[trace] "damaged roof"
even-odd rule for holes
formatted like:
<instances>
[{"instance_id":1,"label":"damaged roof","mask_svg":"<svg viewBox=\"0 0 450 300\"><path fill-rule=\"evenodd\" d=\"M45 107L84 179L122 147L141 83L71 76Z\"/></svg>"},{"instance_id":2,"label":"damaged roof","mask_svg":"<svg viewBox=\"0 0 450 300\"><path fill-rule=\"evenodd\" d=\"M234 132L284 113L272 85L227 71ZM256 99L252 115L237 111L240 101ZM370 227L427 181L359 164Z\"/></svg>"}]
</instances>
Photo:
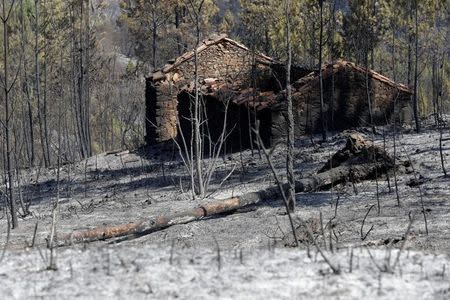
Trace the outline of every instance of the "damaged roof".
<instances>
[{"instance_id":1,"label":"damaged roof","mask_svg":"<svg viewBox=\"0 0 450 300\"><path fill-rule=\"evenodd\" d=\"M185 53L177 58L171 60L163 67L154 71L149 78L154 81L158 81L166 78L165 74L169 73L182 64L187 61L191 60L195 55L195 49ZM200 45L196 50L198 54L212 46L219 44L223 44L227 43L246 51L251 51L248 47L230 38L225 34L223 34L218 36L209 38L203 41ZM260 63L269 65L277 62L272 58L260 53L255 53L256 60Z\"/></svg>"},{"instance_id":2,"label":"damaged roof","mask_svg":"<svg viewBox=\"0 0 450 300\"><path fill-rule=\"evenodd\" d=\"M231 82L225 78L206 78L199 81L199 87L202 94L224 99L227 98L232 100L235 104L244 106L259 111L282 103L284 98L284 93L278 93L274 91L261 91L251 88L244 88L235 82ZM396 82L370 69L365 68L348 61L343 60L339 60L334 63L322 66L323 79L342 71L355 72L366 74L371 78L377 80L406 93L412 94L412 90L407 86ZM165 66L153 72L149 78L154 82L160 82L169 78L173 81L178 74L172 74L182 64L194 58L195 54L195 49L187 52L175 59L170 60ZM246 51L251 51L249 48L225 35L221 35L204 40L196 50L198 54L206 50L212 46L220 44L229 44ZM302 93L315 85L319 77L319 71L316 70L301 78L293 83L293 93ZM282 64L267 55L259 53L255 53L256 61L261 64L273 66ZM187 82L181 89L191 93L194 89L194 82Z\"/></svg>"},{"instance_id":3,"label":"damaged roof","mask_svg":"<svg viewBox=\"0 0 450 300\"><path fill-rule=\"evenodd\" d=\"M387 77L376 72L370 69L365 68L344 60L338 60L333 64L329 64L325 65L321 68L323 76L323 79L325 79L332 75L342 71L346 71L357 72L364 74L368 74L369 77L384 83L401 91L412 94L413 90L406 85L398 83L392 80ZM293 84L294 88L298 91L295 92L300 92L307 89L317 81L319 77L319 71L315 71L302 78L297 81Z\"/></svg>"},{"instance_id":4,"label":"damaged roof","mask_svg":"<svg viewBox=\"0 0 450 300\"><path fill-rule=\"evenodd\" d=\"M230 100L237 105L241 105L253 110L260 111L266 108L268 108L277 103L277 94L273 91L263 91L253 88L247 88L243 89L237 86L225 81L213 78L208 78L200 82L200 90L203 95L211 96L215 98L220 99L223 101ZM188 90L192 92L194 91L194 87L192 85Z\"/></svg>"}]
</instances>

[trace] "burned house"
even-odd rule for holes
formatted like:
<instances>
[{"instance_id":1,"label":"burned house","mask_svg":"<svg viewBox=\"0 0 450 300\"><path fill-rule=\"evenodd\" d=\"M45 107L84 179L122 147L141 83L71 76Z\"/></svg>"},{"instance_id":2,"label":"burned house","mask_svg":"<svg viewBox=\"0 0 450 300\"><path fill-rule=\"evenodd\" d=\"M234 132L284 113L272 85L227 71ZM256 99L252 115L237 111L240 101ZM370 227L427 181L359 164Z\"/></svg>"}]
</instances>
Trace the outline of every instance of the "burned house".
<instances>
[{"instance_id":1,"label":"burned house","mask_svg":"<svg viewBox=\"0 0 450 300\"><path fill-rule=\"evenodd\" d=\"M391 124L394 120L399 123L407 123L411 121L410 101L412 93L411 89L404 85L397 83L378 73L356 65L350 62L340 60L332 64L328 64L322 67L324 109L325 123L328 130L339 131L354 127ZM315 71L300 79L293 84L293 103L296 122L296 133L301 134L319 132L322 127L320 113L320 84L319 71ZM274 114L280 114L277 112L283 110L282 99L278 99L278 109L274 109Z\"/></svg>"},{"instance_id":2,"label":"burned house","mask_svg":"<svg viewBox=\"0 0 450 300\"><path fill-rule=\"evenodd\" d=\"M252 134L250 129L258 122L262 138L266 145L270 144L271 136L272 115L271 108L276 102L278 92L285 88L281 85L285 80L285 73L284 66L269 57L250 50L243 45L225 36L220 36L214 39L205 40L197 49L197 63L203 116L206 121L204 128L206 136L215 142L220 138L224 128L223 124L226 119L227 145L228 149L232 151L245 148L252 142ZM146 81L146 140L147 144L153 144L181 138L189 143L191 137L192 99L194 93L195 71L195 51L190 51L171 61L160 70L155 71ZM293 67L292 80L298 79L308 74L310 70Z\"/></svg>"},{"instance_id":3,"label":"burned house","mask_svg":"<svg viewBox=\"0 0 450 300\"><path fill-rule=\"evenodd\" d=\"M195 56L197 52L198 87L202 109L202 136L208 139L203 145L207 146L216 143L225 131L227 136L226 151L235 151L247 148L254 139L251 129L257 124L264 143L268 146L284 135L285 109L285 98L283 93L285 78L285 67L270 57L252 51L243 45L225 36L220 36L214 39L205 40L195 51L190 51L169 62L161 69L154 72L146 81L146 143L151 144L174 140L183 144L191 140L192 126L192 106L195 87ZM374 122L381 123L391 119L406 107L409 101L411 91L405 86L396 83L377 73L357 66L348 62L341 61L323 67L324 97L328 128L337 130L364 125L368 122L368 95L370 95ZM318 72L312 72L304 68L293 66L292 71L294 110L296 118L296 135L319 131L320 117L320 95Z\"/></svg>"}]
</instances>

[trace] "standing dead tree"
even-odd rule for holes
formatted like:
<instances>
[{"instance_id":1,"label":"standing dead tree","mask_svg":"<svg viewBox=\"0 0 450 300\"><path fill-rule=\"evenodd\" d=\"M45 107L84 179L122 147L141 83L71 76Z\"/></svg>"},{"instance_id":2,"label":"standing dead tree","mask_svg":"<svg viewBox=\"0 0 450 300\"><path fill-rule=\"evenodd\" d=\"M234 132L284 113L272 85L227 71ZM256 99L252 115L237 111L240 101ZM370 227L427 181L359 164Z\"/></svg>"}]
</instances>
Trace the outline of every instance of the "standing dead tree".
<instances>
[{"instance_id":1,"label":"standing dead tree","mask_svg":"<svg viewBox=\"0 0 450 300\"><path fill-rule=\"evenodd\" d=\"M443 89L443 85L445 73L444 68L446 57L443 53L441 63L439 68L441 72L435 72L436 77L434 81L435 81L436 89L435 87L436 101L435 99L436 105L437 115L436 117L437 121L437 125L439 129L439 149L441 165L442 170L445 177L448 175L447 170L445 164L445 159L443 151L443 143L444 139L443 135L446 124L446 120L444 119L443 104L439 105L440 99L438 98L442 98Z\"/></svg>"},{"instance_id":2,"label":"standing dead tree","mask_svg":"<svg viewBox=\"0 0 450 300\"><path fill-rule=\"evenodd\" d=\"M289 196L287 198L286 195L285 189L283 186L276 171L272 161L270 157L270 154L264 146L264 144L258 131L256 131L256 135L265 156L269 165L276 182L280 194L282 199L285 206L286 212L288 216L289 222L291 228L295 246L299 246L295 227L292 216L293 209L295 208L290 206L296 204L291 202L295 201L295 198L290 198L291 196L295 197L295 183L288 182L287 187L287 192ZM286 3L286 8L290 6ZM289 195L292 193L294 195ZM288 46L289 48L289 41ZM289 21L286 22L289 23Z\"/></svg>"},{"instance_id":3,"label":"standing dead tree","mask_svg":"<svg viewBox=\"0 0 450 300\"><path fill-rule=\"evenodd\" d=\"M418 134L420 131L419 109L418 107L418 66L419 52L418 54L419 46L418 48L419 43L418 16L419 4L419 0L413 0L415 10L414 19L415 19L414 24L415 31L414 36L415 57L414 58L414 82L413 105L413 109L416 131Z\"/></svg>"},{"instance_id":4,"label":"standing dead tree","mask_svg":"<svg viewBox=\"0 0 450 300\"><path fill-rule=\"evenodd\" d=\"M90 94L89 90L90 86L91 48L91 44L90 9L90 0L83 0L76 3L71 3L70 8L71 31L70 36L71 36L72 52L71 60L72 66L72 94L74 118L75 125L81 157L84 158L91 156L92 152L90 120Z\"/></svg>"},{"instance_id":5,"label":"standing dead tree","mask_svg":"<svg viewBox=\"0 0 450 300\"><path fill-rule=\"evenodd\" d=\"M12 81L9 81L9 71L11 67L9 61L9 25L11 13L15 4L15 0L9 1L1 0L2 7L0 19L2 24L3 34L3 79L1 83L3 90L3 96L5 105L4 120L3 124L5 133L6 145L6 166L7 182L9 206L12 220L11 224L12 228L18 228L18 223L17 210L14 195L13 167L12 154L12 149L11 145L12 141L12 123L11 125L13 105L11 98L11 91L17 80L20 68L18 69Z\"/></svg>"},{"instance_id":6,"label":"standing dead tree","mask_svg":"<svg viewBox=\"0 0 450 300\"><path fill-rule=\"evenodd\" d=\"M8 245L10 241L10 235L11 229L10 220L9 216L6 216L7 223L6 234L6 239L3 245L4 245L0 255L0 263L2 262L5 256ZM5 206L5 210L6 214L8 214L7 209L8 211L7 202L7 201L4 202ZM0 196L3 196L3 193L0 189Z\"/></svg>"},{"instance_id":7,"label":"standing dead tree","mask_svg":"<svg viewBox=\"0 0 450 300\"><path fill-rule=\"evenodd\" d=\"M201 181L203 185L204 197L208 196L209 189L213 174L214 174L217 168L217 163L222 152L223 152L229 135L234 128L228 129L229 107L232 100L231 96L225 93L216 100L223 105L223 121L222 121L220 134L216 141L214 140L211 134L209 126L209 117L205 102L201 100L201 103L203 114L202 128L205 127L202 131L202 144L204 147L208 146L208 152L209 156L206 165L203 160L201 165L202 171L202 177ZM192 188L192 196L195 197L195 177L196 175L194 169L195 160L193 160L192 151L192 138L189 142L185 135L180 121L178 117L177 126L179 135L178 138L174 138L173 141L176 145L180 156L187 170L191 180ZM234 167L222 180L220 187L227 178L231 175L234 170ZM189 121L192 123L194 119L190 118ZM202 154L204 150L202 149Z\"/></svg>"},{"instance_id":8,"label":"standing dead tree","mask_svg":"<svg viewBox=\"0 0 450 300\"><path fill-rule=\"evenodd\" d=\"M40 0L34 0L35 8L34 15L35 13L34 36L35 39L34 44L35 68L35 94L37 105L37 110L39 130L39 134L44 164L46 167L50 166L50 159L48 140L47 115L46 102L46 94L44 88L44 97L42 97L41 86L41 65L40 60L41 50L41 46L39 42L40 32L41 34L40 13L40 4L41 6Z\"/></svg>"},{"instance_id":9,"label":"standing dead tree","mask_svg":"<svg viewBox=\"0 0 450 300\"><path fill-rule=\"evenodd\" d=\"M193 132L191 144L194 144L194 151L190 153L195 155L190 161L195 161L197 188L198 188L197 193L202 199L205 195L205 191L204 188L202 170L203 144L202 141L200 126L201 128L201 119L202 115L200 99L199 86L198 61L198 48L200 44L200 25L202 8L205 1L203 0L199 1L199 3L193 0L185 0L188 13L195 27L196 41L194 53L194 104L193 125Z\"/></svg>"},{"instance_id":10,"label":"standing dead tree","mask_svg":"<svg viewBox=\"0 0 450 300\"><path fill-rule=\"evenodd\" d=\"M287 176L289 188L287 195L287 208L288 212L293 212L295 209L295 189L294 166L294 146L295 142L293 106L292 98L291 75L292 53L291 36L290 13L291 0L285 0L286 34L287 53L286 76L286 90L287 112L287 149L287 157L286 162ZM261 147L265 146L261 142Z\"/></svg>"},{"instance_id":11,"label":"standing dead tree","mask_svg":"<svg viewBox=\"0 0 450 300\"><path fill-rule=\"evenodd\" d=\"M318 0L319 2L320 14L320 21L319 44L319 72L320 94L320 110L321 126L322 140L325 141L327 139L325 114L324 99L323 75L322 65L323 53L323 30L324 26L323 17L323 0Z\"/></svg>"},{"instance_id":12,"label":"standing dead tree","mask_svg":"<svg viewBox=\"0 0 450 300\"><path fill-rule=\"evenodd\" d=\"M61 104L60 102L58 105L58 130L57 153L57 168L56 175L57 185L56 198L53 203L52 214L51 232L48 244L48 248L50 249L50 258L49 262L48 269L53 270L57 270L56 259L56 255L54 247L54 242L56 234L56 230L57 224L59 207L60 195L60 191L61 179L60 181L61 174L62 136L62 120L63 116ZM64 89L61 84L59 91L59 95L62 99L64 96ZM62 78L62 73L63 57L61 53L60 62L61 67L60 70L60 75Z\"/></svg>"},{"instance_id":13,"label":"standing dead tree","mask_svg":"<svg viewBox=\"0 0 450 300\"><path fill-rule=\"evenodd\" d=\"M34 166L36 153L35 152L35 142L33 120L34 119L33 114L32 103L28 79L28 62L25 56L26 50L27 37L25 21L25 13L24 0L20 0L20 44L22 60L22 73L20 77L20 85L23 87L22 92L22 96L25 101L26 98L26 114L24 114L24 136L26 140L27 154L30 166Z\"/></svg>"}]
</instances>

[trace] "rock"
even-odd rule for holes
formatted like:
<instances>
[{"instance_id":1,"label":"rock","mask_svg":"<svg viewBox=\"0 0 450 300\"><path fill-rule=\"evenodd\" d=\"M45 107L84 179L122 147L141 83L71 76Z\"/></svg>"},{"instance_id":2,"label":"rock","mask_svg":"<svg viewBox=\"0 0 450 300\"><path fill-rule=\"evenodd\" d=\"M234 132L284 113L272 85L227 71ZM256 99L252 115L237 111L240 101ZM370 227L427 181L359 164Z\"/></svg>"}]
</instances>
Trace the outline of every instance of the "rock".
<instances>
[{"instance_id":1,"label":"rock","mask_svg":"<svg viewBox=\"0 0 450 300\"><path fill-rule=\"evenodd\" d=\"M204 83L208 86L210 86L214 84L217 80L216 78L206 78L205 80L204 78Z\"/></svg>"},{"instance_id":2,"label":"rock","mask_svg":"<svg viewBox=\"0 0 450 300\"><path fill-rule=\"evenodd\" d=\"M158 72L153 73L152 78L153 81L158 81L166 78L166 76L162 71L158 71Z\"/></svg>"},{"instance_id":3,"label":"rock","mask_svg":"<svg viewBox=\"0 0 450 300\"><path fill-rule=\"evenodd\" d=\"M352 152L353 153L357 153L361 151L362 149L366 149L373 146L373 144L371 141L367 140L361 135L357 133L353 133L349 135L347 139L346 148Z\"/></svg>"},{"instance_id":4,"label":"rock","mask_svg":"<svg viewBox=\"0 0 450 300\"><path fill-rule=\"evenodd\" d=\"M346 146L342 149L335 153L319 171L318 173L324 172L342 165L346 165L348 166L379 162L386 164L386 168L392 168L394 165L394 161L392 157L388 155L385 151L368 140L367 140L361 135L357 133L352 133L347 138Z\"/></svg>"},{"instance_id":5,"label":"rock","mask_svg":"<svg viewBox=\"0 0 450 300\"><path fill-rule=\"evenodd\" d=\"M408 186L412 188L413 187L417 187L431 180L430 178L427 178L420 174L419 177L415 177L410 179L406 184Z\"/></svg>"},{"instance_id":6,"label":"rock","mask_svg":"<svg viewBox=\"0 0 450 300\"><path fill-rule=\"evenodd\" d=\"M180 77L178 73L174 73L172 77L172 81L174 82L178 82L180 79Z\"/></svg>"}]
</instances>

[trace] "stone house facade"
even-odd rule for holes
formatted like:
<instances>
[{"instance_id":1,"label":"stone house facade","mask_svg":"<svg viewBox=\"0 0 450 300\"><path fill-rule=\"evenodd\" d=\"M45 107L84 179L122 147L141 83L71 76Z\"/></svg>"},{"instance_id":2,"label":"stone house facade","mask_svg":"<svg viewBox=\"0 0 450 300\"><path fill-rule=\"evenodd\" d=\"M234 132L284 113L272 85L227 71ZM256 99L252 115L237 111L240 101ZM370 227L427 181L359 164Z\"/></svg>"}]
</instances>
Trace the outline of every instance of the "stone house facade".
<instances>
[{"instance_id":1,"label":"stone house facade","mask_svg":"<svg viewBox=\"0 0 450 300\"><path fill-rule=\"evenodd\" d=\"M234 104L239 100L235 97L239 91L247 90L252 84L252 78L258 82L265 82L270 80L270 66L275 64L274 60L264 55L254 53L239 43L224 36L219 36L218 38L205 40L197 49L199 83L202 96L209 96L209 101L220 93L226 90L229 97L233 96ZM184 121L180 114L180 107L186 106L188 95L193 93L195 73L194 54L193 50L170 62L161 69L156 71L146 81L146 114L147 122L146 126L147 132L146 140L148 144L152 144L171 140L176 138L179 132L179 123ZM271 97L276 98L272 95L265 95Z\"/></svg>"},{"instance_id":2,"label":"stone house facade","mask_svg":"<svg viewBox=\"0 0 450 300\"><path fill-rule=\"evenodd\" d=\"M250 128L257 126L265 144L268 146L285 135L285 98L284 94L285 70L284 65L265 55L253 52L243 45L225 36L219 36L202 42L197 49L199 85L205 119L207 123L206 129L210 146L215 143L224 130L228 133L228 150L232 151L241 150L251 145L255 138ZM324 97L327 128L331 130L341 130L353 127L364 126L370 124L369 111L369 97L373 113L372 119L375 124L384 124L393 120L407 121L410 115L408 111L412 90L401 84L396 83L382 75L345 61L339 61L335 63L323 66ZM169 62L161 69L154 72L146 81L146 144L153 144L180 139L181 135L188 142L192 131L191 114L195 77L194 51L190 51ZM292 72L294 111L296 122L296 136L320 131L320 105L319 72L293 66Z\"/></svg>"},{"instance_id":3,"label":"stone house facade","mask_svg":"<svg viewBox=\"0 0 450 300\"><path fill-rule=\"evenodd\" d=\"M341 131L349 128L376 125L384 125L391 124L394 120L398 123L411 123L411 102L412 90L405 85L397 83L386 77L372 70L361 67L347 61L340 60L332 64L322 66L323 79L325 123L328 130L333 131ZM315 71L300 79L293 84L293 99L296 123L296 130L298 134L316 133L320 131L322 127L320 115L320 89L319 72ZM370 109L373 115L370 116ZM282 103L281 99L277 103ZM276 115L277 109L274 109Z\"/></svg>"}]
</instances>

